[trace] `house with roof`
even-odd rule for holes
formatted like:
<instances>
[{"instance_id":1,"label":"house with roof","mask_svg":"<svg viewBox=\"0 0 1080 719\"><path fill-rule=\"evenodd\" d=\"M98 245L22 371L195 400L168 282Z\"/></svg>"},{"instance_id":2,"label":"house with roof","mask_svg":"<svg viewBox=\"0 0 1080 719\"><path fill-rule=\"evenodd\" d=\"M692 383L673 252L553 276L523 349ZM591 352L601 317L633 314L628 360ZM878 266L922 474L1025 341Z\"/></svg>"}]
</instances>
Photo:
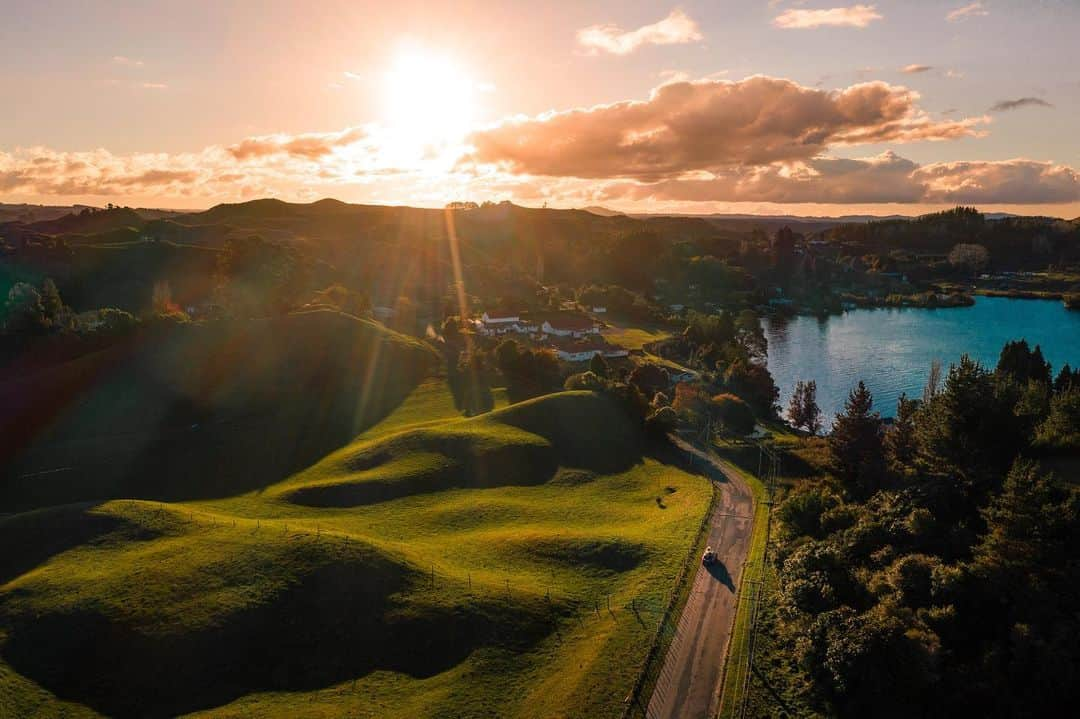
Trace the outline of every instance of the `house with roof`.
<instances>
[{"instance_id":1,"label":"house with roof","mask_svg":"<svg viewBox=\"0 0 1080 719\"><path fill-rule=\"evenodd\" d=\"M626 348L608 343L602 336L592 335L581 338L561 338L553 340L549 346L556 354L559 359L571 362L578 362L591 360L595 355L600 355L606 358L616 358L627 357L629 352Z\"/></svg>"},{"instance_id":2,"label":"house with roof","mask_svg":"<svg viewBox=\"0 0 1080 719\"><path fill-rule=\"evenodd\" d=\"M473 328L478 334L486 336L500 336L508 334L532 334L538 332L539 328L535 321L517 314L484 312L479 319L473 320Z\"/></svg>"},{"instance_id":3,"label":"house with roof","mask_svg":"<svg viewBox=\"0 0 1080 719\"><path fill-rule=\"evenodd\" d=\"M539 326L540 332L547 336L579 338L600 333L599 324L593 319L582 314L570 312L564 312L545 316Z\"/></svg>"},{"instance_id":4,"label":"house with roof","mask_svg":"<svg viewBox=\"0 0 1080 719\"><path fill-rule=\"evenodd\" d=\"M491 313L485 311L481 316L482 322L486 325L495 325L515 323L520 322L520 315L516 313L505 313L507 312Z\"/></svg>"}]
</instances>

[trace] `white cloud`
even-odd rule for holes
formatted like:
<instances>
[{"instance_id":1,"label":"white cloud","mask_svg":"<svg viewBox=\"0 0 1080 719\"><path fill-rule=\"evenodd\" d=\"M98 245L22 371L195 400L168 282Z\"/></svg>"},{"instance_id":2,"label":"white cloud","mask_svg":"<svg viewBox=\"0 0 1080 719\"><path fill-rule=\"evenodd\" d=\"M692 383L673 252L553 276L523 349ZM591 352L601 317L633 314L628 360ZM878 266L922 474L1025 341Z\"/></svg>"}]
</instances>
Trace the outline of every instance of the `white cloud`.
<instances>
[{"instance_id":1,"label":"white cloud","mask_svg":"<svg viewBox=\"0 0 1080 719\"><path fill-rule=\"evenodd\" d=\"M876 6L859 4L849 7L841 7L826 9L790 9L786 10L774 19L773 24L777 27L785 29L811 29L825 26L866 28L871 22L884 18L876 10Z\"/></svg>"},{"instance_id":2,"label":"white cloud","mask_svg":"<svg viewBox=\"0 0 1080 719\"><path fill-rule=\"evenodd\" d=\"M655 23L628 32L615 25L596 25L584 28L577 32L578 43L594 54L601 51L619 55L626 55L645 45L659 45L684 44L701 40L702 36L696 22L680 9L675 9L665 18Z\"/></svg>"},{"instance_id":3,"label":"white cloud","mask_svg":"<svg viewBox=\"0 0 1080 719\"><path fill-rule=\"evenodd\" d=\"M112 61L114 64L133 67L142 67L145 63L140 59L135 59L120 55L116 55L112 57Z\"/></svg>"},{"instance_id":4,"label":"white cloud","mask_svg":"<svg viewBox=\"0 0 1080 719\"><path fill-rule=\"evenodd\" d=\"M908 74L916 74L928 72L934 68L932 66L920 64L910 64L901 68L901 72Z\"/></svg>"},{"instance_id":5,"label":"white cloud","mask_svg":"<svg viewBox=\"0 0 1080 719\"><path fill-rule=\"evenodd\" d=\"M946 16L946 20L950 22L955 22L964 20L973 17L985 16L989 15L989 11L985 9L982 2L977 1L955 9L949 12Z\"/></svg>"}]
</instances>

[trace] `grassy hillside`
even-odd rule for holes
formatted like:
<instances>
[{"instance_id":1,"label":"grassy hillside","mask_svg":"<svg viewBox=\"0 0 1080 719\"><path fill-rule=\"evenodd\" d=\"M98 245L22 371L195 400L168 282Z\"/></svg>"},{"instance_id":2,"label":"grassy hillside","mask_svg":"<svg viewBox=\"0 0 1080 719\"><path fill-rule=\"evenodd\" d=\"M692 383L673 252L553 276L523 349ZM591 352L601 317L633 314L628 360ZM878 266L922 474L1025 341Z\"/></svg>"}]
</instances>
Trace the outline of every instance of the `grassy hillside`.
<instances>
[{"instance_id":1,"label":"grassy hillside","mask_svg":"<svg viewBox=\"0 0 1080 719\"><path fill-rule=\"evenodd\" d=\"M327 310L252 321L185 325L144 333L110 348L0 384L0 403L7 409L0 422L0 509L11 511L75 501L120 497L176 500L231 495L273 483L310 464L357 435L393 409L430 370L436 360L434 353L417 341L389 331L377 324Z\"/></svg>"},{"instance_id":2,"label":"grassy hillside","mask_svg":"<svg viewBox=\"0 0 1080 719\"><path fill-rule=\"evenodd\" d=\"M0 519L0 544L17 549L0 560L0 715L168 716L186 713L218 717L619 716L685 551L709 501L708 483L661 458L643 453L637 430L607 398L584 392L551 395L465 420L457 414L445 383L427 380L380 423L313 466L271 485L221 498L169 503L124 499L40 509Z\"/></svg>"}]
</instances>

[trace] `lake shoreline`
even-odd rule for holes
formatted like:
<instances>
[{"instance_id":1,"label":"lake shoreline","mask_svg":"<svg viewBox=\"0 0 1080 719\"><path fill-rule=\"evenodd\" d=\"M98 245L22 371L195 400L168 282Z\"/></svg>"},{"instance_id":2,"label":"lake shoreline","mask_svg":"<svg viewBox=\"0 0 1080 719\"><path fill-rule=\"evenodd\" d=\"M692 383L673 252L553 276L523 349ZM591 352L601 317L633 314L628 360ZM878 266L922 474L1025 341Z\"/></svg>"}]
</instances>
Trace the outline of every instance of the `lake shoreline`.
<instances>
[{"instance_id":1,"label":"lake shoreline","mask_svg":"<svg viewBox=\"0 0 1080 719\"><path fill-rule=\"evenodd\" d=\"M885 417L894 416L897 399L902 392L911 397L920 397L932 362L939 359L946 368L966 353L990 368L995 366L1003 343L1024 338L1033 346L1039 344L1056 371L1064 364L1080 365L1080 313L1066 309L1060 301L1042 298L1014 298L979 295L971 307L949 308L950 312L925 312L923 307L870 307L853 309L834 316L768 316L762 320L768 342L768 366L780 391L780 405L785 408L796 381L813 379L818 384L818 400L828 425L841 409L849 391L860 380L865 380L875 397L875 409Z\"/></svg>"}]
</instances>

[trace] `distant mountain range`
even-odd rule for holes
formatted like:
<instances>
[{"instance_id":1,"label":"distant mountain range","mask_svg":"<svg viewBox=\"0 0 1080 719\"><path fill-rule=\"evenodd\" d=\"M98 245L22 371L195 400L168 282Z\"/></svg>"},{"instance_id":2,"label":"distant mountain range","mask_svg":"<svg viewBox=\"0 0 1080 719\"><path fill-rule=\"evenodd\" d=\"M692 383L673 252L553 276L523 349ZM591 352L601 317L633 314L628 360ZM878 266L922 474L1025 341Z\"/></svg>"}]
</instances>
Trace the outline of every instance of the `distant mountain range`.
<instances>
[{"instance_id":1,"label":"distant mountain range","mask_svg":"<svg viewBox=\"0 0 1080 719\"><path fill-rule=\"evenodd\" d=\"M674 212L638 213L626 213L599 206L588 206L581 209L591 213L606 217L624 215L637 218L664 217L688 217L715 220L753 220L799 222L860 223L874 221L913 219L918 215L893 214L889 215L845 215L837 216L744 214L740 213L678 213ZM988 219L994 220L1021 216L1013 213L989 212L983 214Z\"/></svg>"},{"instance_id":2,"label":"distant mountain range","mask_svg":"<svg viewBox=\"0 0 1080 719\"><path fill-rule=\"evenodd\" d=\"M780 224L817 225L831 226L839 224L908 219L914 219L917 215L894 214L881 216L873 215L806 216L789 214L777 215L738 213L688 213L666 212L628 213L610 209L599 205L592 205L579 209L601 217L616 217L623 216L638 219L648 219L670 217L701 219L720 225L726 222L742 224L756 221L768 226ZM0 223L13 222L34 223L59 219L69 214L77 214L85 209L103 209L85 205L38 205L23 203L0 203ZM207 211L154 208L128 208L146 220L151 220L186 214L199 214L212 211L219 207L232 207L227 204L216 206ZM1011 213L986 212L986 219L995 220L1024 216ZM329 205L348 205L337 200L327 199L320 202L324 208ZM1039 219L1062 219L1039 215ZM277 202L269 199L264 202Z\"/></svg>"}]
</instances>

